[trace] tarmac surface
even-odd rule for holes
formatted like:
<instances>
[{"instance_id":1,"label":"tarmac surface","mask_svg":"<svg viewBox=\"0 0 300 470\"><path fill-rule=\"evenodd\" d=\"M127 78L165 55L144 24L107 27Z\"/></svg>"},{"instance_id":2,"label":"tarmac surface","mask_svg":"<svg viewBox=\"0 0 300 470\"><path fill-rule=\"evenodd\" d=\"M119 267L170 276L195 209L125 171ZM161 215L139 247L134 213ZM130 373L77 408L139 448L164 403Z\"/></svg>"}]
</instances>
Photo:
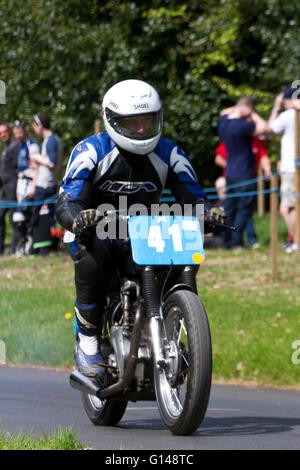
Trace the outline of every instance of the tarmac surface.
<instances>
[{"instance_id":1,"label":"tarmac surface","mask_svg":"<svg viewBox=\"0 0 300 470\"><path fill-rule=\"evenodd\" d=\"M155 402L129 402L125 414L117 427L96 427L89 421L82 406L80 393L69 386L69 372L36 368L0 366L0 425L5 433L21 430L25 433L32 432L38 436L43 430L51 434L56 426L72 427L74 434L78 434L81 442L86 444L87 448L106 450L202 450L300 450L300 390L268 388L256 388L240 386L213 385L209 404L205 419L195 433L189 436L173 436L165 427L161 419Z\"/></svg>"}]
</instances>

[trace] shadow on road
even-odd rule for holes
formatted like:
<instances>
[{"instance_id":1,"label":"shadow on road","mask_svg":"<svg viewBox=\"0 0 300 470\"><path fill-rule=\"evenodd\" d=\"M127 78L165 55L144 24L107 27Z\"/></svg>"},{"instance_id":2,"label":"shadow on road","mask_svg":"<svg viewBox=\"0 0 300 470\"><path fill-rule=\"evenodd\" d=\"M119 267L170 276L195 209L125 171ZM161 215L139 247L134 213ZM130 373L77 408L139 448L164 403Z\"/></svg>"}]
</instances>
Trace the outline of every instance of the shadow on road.
<instances>
[{"instance_id":1,"label":"shadow on road","mask_svg":"<svg viewBox=\"0 0 300 470\"><path fill-rule=\"evenodd\" d=\"M288 432L297 426L300 426L300 418L270 417L247 417L210 417L206 418L196 432L196 435L214 436L221 435L231 436L236 435L247 435L268 434Z\"/></svg>"},{"instance_id":2,"label":"shadow on road","mask_svg":"<svg viewBox=\"0 0 300 470\"><path fill-rule=\"evenodd\" d=\"M249 435L270 434L288 432L297 426L300 426L300 418L268 417L251 417L246 416L242 417L209 417L205 418L202 424L192 436L234 436ZM120 423L119 428L151 430L162 430L166 429L164 425L160 419L142 419L140 420L125 420Z\"/></svg>"}]
</instances>

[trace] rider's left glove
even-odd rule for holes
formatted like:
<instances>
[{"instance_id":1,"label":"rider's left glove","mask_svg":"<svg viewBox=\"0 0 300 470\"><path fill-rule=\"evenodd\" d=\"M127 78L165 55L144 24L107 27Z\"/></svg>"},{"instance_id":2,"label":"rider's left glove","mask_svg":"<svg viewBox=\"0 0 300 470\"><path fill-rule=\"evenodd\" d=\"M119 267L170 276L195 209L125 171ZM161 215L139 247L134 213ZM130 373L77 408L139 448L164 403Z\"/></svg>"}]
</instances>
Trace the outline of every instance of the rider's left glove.
<instances>
[{"instance_id":1,"label":"rider's left glove","mask_svg":"<svg viewBox=\"0 0 300 470\"><path fill-rule=\"evenodd\" d=\"M209 207L211 208L205 210L205 218L204 216L205 225L212 229L212 231L216 233L217 232L222 231L222 228L213 224L216 222L219 224L226 224L228 223L228 219L223 208L221 207Z\"/></svg>"},{"instance_id":2,"label":"rider's left glove","mask_svg":"<svg viewBox=\"0 0 300 470\"><path fill-rule=\"evenodd\" d=\"M86 209L88 210L83 210L79 212L75 218L72 225L72 231L77 237L81 239L85 239L95 235L96 224L101 218L97 213L96 209Z\"/></svg>"}]
</instances>

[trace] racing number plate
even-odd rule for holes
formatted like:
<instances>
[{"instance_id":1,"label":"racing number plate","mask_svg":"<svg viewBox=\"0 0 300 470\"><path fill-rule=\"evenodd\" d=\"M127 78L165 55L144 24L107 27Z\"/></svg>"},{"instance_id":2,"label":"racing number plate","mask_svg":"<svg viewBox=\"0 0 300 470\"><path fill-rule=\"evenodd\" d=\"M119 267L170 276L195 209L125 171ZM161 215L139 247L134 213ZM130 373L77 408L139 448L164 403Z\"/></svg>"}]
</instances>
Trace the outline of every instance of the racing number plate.
<instances>
[{"instance_id":1,"label":"racing number plate","mask_svg":"<svg viewBox=\"0 0 300 470\"><path fill-rule=\"evenodd\" d=\"M185 216L146 216L141 215L130 217L128 223L128 228L132 251L133 259L138 265L194 265L202 263L205 258L201 231L199 222L197 218Z\"/></svg>"}]
</instances>

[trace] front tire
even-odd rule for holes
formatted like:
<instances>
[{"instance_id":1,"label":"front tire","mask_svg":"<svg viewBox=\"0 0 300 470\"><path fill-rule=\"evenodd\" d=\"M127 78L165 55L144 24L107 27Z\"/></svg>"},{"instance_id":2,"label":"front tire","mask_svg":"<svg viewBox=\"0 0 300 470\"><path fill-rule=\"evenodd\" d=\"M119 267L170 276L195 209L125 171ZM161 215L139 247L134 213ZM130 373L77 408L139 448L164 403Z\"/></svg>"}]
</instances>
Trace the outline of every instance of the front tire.
<instances>
[{"instance_id":1,"label":"front tire","mask_svg":"<svg viewBox=\"0 0 300 470\"><path fill-rule=\"evenodd\" d=\"M106 399L102 400L94 396L85 393L81 393L83 405L86 413L94 425L101 426L113 426L117 424L122 418L126 410L127 405L127 401L117 401L110 399Z\"/></svg>"},{"instance_id":2,"label":"front tire","mask_svg":"<svg viewBox=\"0 0 300 470\"><path fill-rule=\"evenodd\" d=\"M187 290L173 292L166 300L164 306L165 328L162 328L162 337L164 341L163 349L165 353L166 367L160 370L154 364L154 376L156 395L159 411L162 419L171 432L176 435L187 435L193 433L200 425L205 415L210 394L212 371L212 358L210 330L205 310L200 300L195 293Z\"/></svg>"}]
</instances>

